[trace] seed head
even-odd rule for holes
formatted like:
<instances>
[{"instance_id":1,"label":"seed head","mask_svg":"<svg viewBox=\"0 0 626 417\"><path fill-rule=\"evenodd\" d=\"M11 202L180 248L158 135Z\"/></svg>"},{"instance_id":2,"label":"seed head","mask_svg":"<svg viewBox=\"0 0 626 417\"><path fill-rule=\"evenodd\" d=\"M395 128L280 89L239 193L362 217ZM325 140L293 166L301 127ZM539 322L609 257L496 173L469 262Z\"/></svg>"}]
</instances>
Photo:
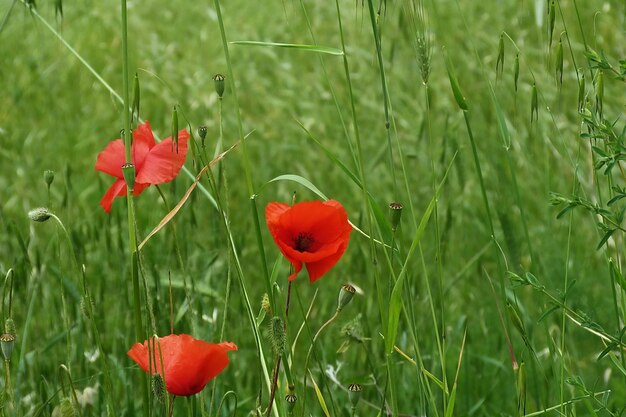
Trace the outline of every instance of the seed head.
<instances>
[{"instance_id":1,"label":"seed head","mask_svg":"<svg viewBox=\"0 0 626 417\"><path fill-rule=\"evenodd\" d=\"M51 216L51 214L48 208L40 207L41 208L36 208L28 212L28 216L32 221L39 222L44 222L48 220Z\"/></svg>"},{"instance_id":2,"label":"seed head","mask_svg":"<svg viewBox=\"0 0 626 417\"><path fill-rule=\"evenodd\" d=\"M350 402L353 408L357 405L360 399L362 391L362 386L359 384L354 383L349 385L348 389Z\"/></svg>"},{"instance_id":3,"label":"seed head","mask_svg":"<svg viewBox=\"0 0 626 417\"><path fill-rule=\"evenodd\" d=\"M16 339L15 335L7 333L3 333L5 334L0 335L0 345L5 361L9 361L11 357L14 346L15 340Z\"/></svg>"},{"instance_id":4,"label":"seed head","mask_svg":"<svg viewBox=\"0 0 626 417\"><path fill-rule=\"evenodd\" d=\"M351 300L355 294L356 290L352 285L348 284L341 285L340 293L338 299L338 305L337 310L340 311L347 305L348 305Z\"/></svg>"},{"instance_id":5,"label":"seed head","mask_svg":"<svg viewBox=\"0 0 626 417\"><path fill-rule=\"evenodd\" d=\"M216 74L213 78L214 82L215 90L218 95L219 98L222 99L224 93L225 87L225 76L221 74Z\"/></svg>"},{"instance_id":6,"label":"seed head","mask_svg":"<svg viewBox=\"0 0 626 417\"><path fill-rule=\"evenodd\" d=\"M285 400L287 404L287 411L290 413L292 413L295 407L296 401L297 403L297 396L294 394L288 394L285 396Z\"/></svg>"},{"instance_id":7,"label":"seed head","mask_svg":"<svg viewBox=\"0 0 626 417\"><path fill-rule=\"evenodd\" d=\"M391 213L391 219L392 231L395 232L400 222L402 212L403 208L403 205L397 202L393 202L389 204L389 206Z\"/></svg>"},{"instance_id":8,"label":"seed head","mask_svg":"<svg viewBox=\"0 0 626 417\"><path fill-rule=\"evenodd\" d=\"M128 188L131 192L134 188L136 175L135 174L135 167L133 163L129 162L130 163L124 163L122 166L122 171L124 179Z\"/></svg>"},{"instance_id":9,"label":"seed head","mask_svg":"<svg viewBox=\"0 0 626 417\"><path fill-rule=\"evenodd\" d=\"M161 402L164 402L166 398L166 386L164 381L162 377L159 373L155 373L152 377L152 388L154 396Z\"/></svg>"}]
</instances>

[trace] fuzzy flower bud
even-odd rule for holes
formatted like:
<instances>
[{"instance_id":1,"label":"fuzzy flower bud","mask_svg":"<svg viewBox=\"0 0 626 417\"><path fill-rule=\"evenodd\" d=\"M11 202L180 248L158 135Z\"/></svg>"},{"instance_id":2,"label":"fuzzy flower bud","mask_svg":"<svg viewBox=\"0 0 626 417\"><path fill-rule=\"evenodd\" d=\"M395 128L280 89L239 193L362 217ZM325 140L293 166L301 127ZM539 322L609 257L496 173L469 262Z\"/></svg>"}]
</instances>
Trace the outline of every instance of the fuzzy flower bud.
<instances>
[{"instance_id":1,"label":"fuzzy flower bud","mask_svg":"<svg viewBox=\"0 0 626 417\"><path fill-rule=\"evenodd\" d=\"M164 381L161 375L156 372L152 377L152 388L154 396L162 403L166 400L166 386Z\"/></svg>"},{"instance_id":2,"label":"fuzzy flower bud","mask_svg":"<svg viewBox=\"0 0 626 417\"><path fill-rule=\"evenodd\" d=\"M38 222L44 222L48 220L51 216L51 214L48 208L41 207L29 211L28 213L28 217L33 221Z\"/></svg>"}]
</instances>

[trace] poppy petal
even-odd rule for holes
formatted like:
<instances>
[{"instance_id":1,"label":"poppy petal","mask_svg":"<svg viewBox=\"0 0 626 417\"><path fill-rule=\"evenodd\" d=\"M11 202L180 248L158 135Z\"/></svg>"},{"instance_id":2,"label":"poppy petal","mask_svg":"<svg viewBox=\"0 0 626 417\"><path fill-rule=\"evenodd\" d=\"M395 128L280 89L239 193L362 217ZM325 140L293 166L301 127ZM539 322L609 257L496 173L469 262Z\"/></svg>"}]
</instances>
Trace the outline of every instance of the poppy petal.
<instances>
[{"instance_id":1,"label":"poppy petal","mask_svg":"<svg viewBox=\"0 0 626 417\"><path fill-rule=\"evenodd\" d=\"M302 262L306 266L311 282L317 280L332 268L338 261L346 250L352 228L348 220L347 213L341 204L334 200L323 201L312 201L299 203L291 206L281 203L269 203L266 207L266 221L273 238L282 253L294 267L295 272L288 277L291 282L302 268Z\"/></svg>"},{"instance_id":2,"label":"poppy petal","mask_svg":"<svg viewBox=\"0 0 626 417\"><path fill-rule=\"evenodd\" d=\"M187 142L189 135L185 130L180 130L179 135L178 150L172 142L172 138L168 138L153 147L147 154L140 169L137 170L137 176L136 181L141 183L158 184L171 181L177 176L185 161L188 147Z\"/></svg>"},{"instance_id":3,"label":"poppy petal","mask_svg":"<svg viewBox=\"0 0 626 417\"><path fill-rule=\"evenodd\" d=\"M336 253L321 260L316 262L312 262L306 263L306 268L309 276L310 282L313 282L320 278L325 274L337 263L344 253L348 244L348 240L342 242Z\"/></svg>"},{"instance_id":4,"label":"poppy petal","mask_svg":"<svg viewBox=\"0 0 626 417\"><path fill-rule=\"evenodd\" d=\"M118 196L126 195L126 182L122 179L117 179L109 188L104 195L100 202L100 204L107 213L111 212L111 207L114 199Z\"/></svg>"},{"instance_id":5,"label":"poppy petal","mask_svg":"<svg viewBox=\"0 0 626 417\"><path fill-rule=\"evenodd\" d=\"M156 144L149 122L146 120L143 124L139 125L133 132L132 153L132 160L135 166L136 172L139 173L149 152Z\"/></svg>"},{"instance_id":6,"label":"poppy petal","mask_svg":"<svg viewBox=\"0 0 626 417\"><path fill-rule=\"evenodd\" d=\"M125 162L125 155L124 144L120 138L109 143L102 152L98 153L95 169L97 170L118 178L122 178L122 166Z\"/></svg>"},{"instance_id":7,"label":"poppy petal","mask_svg":"<svg viewBox=\"0 0 626 417\"><path fill-rule=\"evenodd\" d=\"M152 366L154 370L149 373L159 373L165 380L167 391L173 395L186 396L198 393L205 387L207 383L223 370L229 362L227 352L231 350L237 350L237 346L230 342L224 342L217 344L202 341L185 334L178 335L173 334L157 339L150 339L150 349L153 355ZM148 340L141 344L136 342L127 353L144 371L149 372L150 361L149 357Z\"/></svg>"},{"instance_id":8,"label":"poppy petal","mask_svg":"<svg viewBox=\"0 0 626 417\"><path fill-rule=\"evenodd\" d=\"M138 196L143 190L151 185L152 184L135 183L134 189L133 190L133 194L134 196Z\"/></svg>"}]
</instances>

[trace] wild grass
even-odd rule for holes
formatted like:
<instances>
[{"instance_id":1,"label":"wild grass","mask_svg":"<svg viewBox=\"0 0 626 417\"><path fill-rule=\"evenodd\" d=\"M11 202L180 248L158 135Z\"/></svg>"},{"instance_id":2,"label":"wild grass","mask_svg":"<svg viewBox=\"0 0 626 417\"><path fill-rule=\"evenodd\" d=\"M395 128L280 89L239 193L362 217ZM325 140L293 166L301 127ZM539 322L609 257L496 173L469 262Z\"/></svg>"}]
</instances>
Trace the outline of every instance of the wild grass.
<instances>
[{"instance_id":1,"label":"wild grass","mask_svg":"<svg viewBox=\"0 0 626 417\"><path fill-rule=\"evenodd\" d=\"M174 400L173 415L292 415L493 416L579 415L621 416L626 409L626 281L624 270L625 125L624 120L625 55L623 43L625 6L621 1L548 0L481 2L438 1L270 2L229 1L127 3L128 59L124 60L121 3L104 1L61 2L7 0L0 4L0 145L0 274L4 276L3 321L11 319L0 340L16 337L0 381L3 391L1 414L7 416L46 416L71 404L84 416L167 415L149 389L149 380L126 354L131 345L155 334L188 333L201 340L236 342L229 366L199 395ZM98 204L111 179L94 170L96 155L125 128L135 72L140 86L139 118L148 119L160 138L172 134L172 109L177 108L178 126L193 133L196 146L174 182L145 190L128 209L124 198L117 198L109 215ZM355 227L346 254L326 276L311 285L304 271L288 286L289 265L274 245L263 218L267 202L298 202L326 197L341 201ZM185 194L195 177L217 154L239 143L200 177L199 184L173 219L133 255L135 244L141 242ZM346 282L358 288L353 300L337 314L337 297ZM27 214L36 207L47 207L52 215L46 222L31 221ZM403 204L399 227L392 227L391 202ZM217 97L213 76L225 74L225 96ZM273 388L277 393L271 413L267 406ZM93 392L98 396L92 404L80 406Z\"/></svg>"}]
</instances>

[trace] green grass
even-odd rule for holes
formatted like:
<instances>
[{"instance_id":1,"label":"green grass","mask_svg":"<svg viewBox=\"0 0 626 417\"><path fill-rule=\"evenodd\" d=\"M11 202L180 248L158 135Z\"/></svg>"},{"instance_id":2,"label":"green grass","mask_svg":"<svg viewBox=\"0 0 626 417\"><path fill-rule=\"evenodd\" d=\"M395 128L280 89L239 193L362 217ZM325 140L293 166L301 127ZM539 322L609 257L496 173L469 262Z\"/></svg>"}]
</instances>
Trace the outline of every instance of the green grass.
<instances>
[{"instance_id":1,"label":"green grass","mask_svg":"<svg viewBox=\"0 0 626 417\"><path fill-rule=\"evenodd\" d=\"M214 174L219 185L218 210L198 188L171 223L146 244L140 255L144 339L154 332L148 320L152 313L158 335L170 333L169 276L172 282L175 331L218 342L227 308L223 338L238 344L227 369L199 395L175 401L175 415L233 415L237 398L236 416L267 407L269 382L259 372L258 348L249 318L256 319L267 284L250 207L250 184L255 194L267 264L275 284L274 310L284 310L289 269L265 228L264 207L269 202L320 198L302 182L269 180L284 174L298 175L344 205L352 222L367 234L397 248L392 251L354 231L346 255L324 278L311 285L303 272L294 283L287 331L298 416L324 415L311 380L315 381L331 416L355 415L466 416L523 415L520 387L524 381L527 415L623 415L626 395L625 341L609 344L626 326L626 281L622 281L625 240L619 226L624 200L609 204L626 182L620 161L608 172L598 162L624 159L624 81L618 61L625 59L623 45L625 7L622 1L556 1L552 44L549 48L549 1L424 2L424 22L407 13L410 2L340 2L340 16L333 2L286 0L257 4L247 1L223 1L221 13L228 40L323 46L343 50L338 21L341 16L346 56L327 54L329 50L228 43L234 81L227 66L214 2L131 2L128 9L129 71L140 75L142 116L162 138L171 135L172 106L177 106L181 129L207 125L207 154L212 155L222 124L224 149L240 139L238 111L246 144L229 153ZM143 408L147 396L138 388L148 380L125 353L136 340L128 248L128 219L124 198L117 199L108 215L97 205L112 179L94 170L96 155L123 129L123 105L44 24L39 15L122 97L121 27L119 2L64 2L63 18L55 17L54 2L38 0L35 15L20 0L0 2L0 16L12 10L0 33L0 274L13 270L12 315L18 333L10 363L11 389L4 397L3 415L49 415L65 395L58 367L67 366L77 390L98 386L99 400L82 415L166 415L158 406ZM168 212L154 186L135 199L137 231L141 241ZM160 188L171 207L181 198L204 163L188 155L185 173ZM313 336L335 311L340 286L348 281L361 291L316 340L307 371L304 367ZM599 126L597 66L584 51L604 53L602 112L609 128ZM26 212L47 205L67 229L72 247L57 222L31 223ZM266 318L257 328L268 373L275 366ZM94 302L93 321L82 314L83 278L72 257L85 267L84 282ZM469 110L461 111L448 78L443 46ZM391 236L388 204L396 200L404 205L400 229ZM430 41L428 86L424 86L418 38ZM285 416L286 374L281 370L274 415ZM395 345L408 359L384 342L395 307L399 318ZM347 390L350 383L363 384L361 402L352 410ZM418 226L439 186L439 196L419 242ZM217 72L227 76L223 102L218 101L212 78ZM558 85L555 64L559 39L563 46L563 85ZM587 114L579 112L579 76L584 73ZM524 362L525 382L513 369L509 340L518 365ZM501 35L504 61L501 76L495 79ZM55 171L49 199L42 173ZM519 53L518 91L514 87L515 53ZM536 121L531 119L534 83L537 93ZM606 232L616 228L607 244L596 249ZM217 198L207 175L200 184ZM562 196L558 207L551 206L551 192ZM370 12L381 43L378 52ZM238 103L233 99L232 80L236 83ZM477 145L475 160L468 131ZM573 209L556 218L569 202ZM234 246L241 271L230 252ZM2 312L8 318L8 295Z\"/></svg>"}]
</instances>

